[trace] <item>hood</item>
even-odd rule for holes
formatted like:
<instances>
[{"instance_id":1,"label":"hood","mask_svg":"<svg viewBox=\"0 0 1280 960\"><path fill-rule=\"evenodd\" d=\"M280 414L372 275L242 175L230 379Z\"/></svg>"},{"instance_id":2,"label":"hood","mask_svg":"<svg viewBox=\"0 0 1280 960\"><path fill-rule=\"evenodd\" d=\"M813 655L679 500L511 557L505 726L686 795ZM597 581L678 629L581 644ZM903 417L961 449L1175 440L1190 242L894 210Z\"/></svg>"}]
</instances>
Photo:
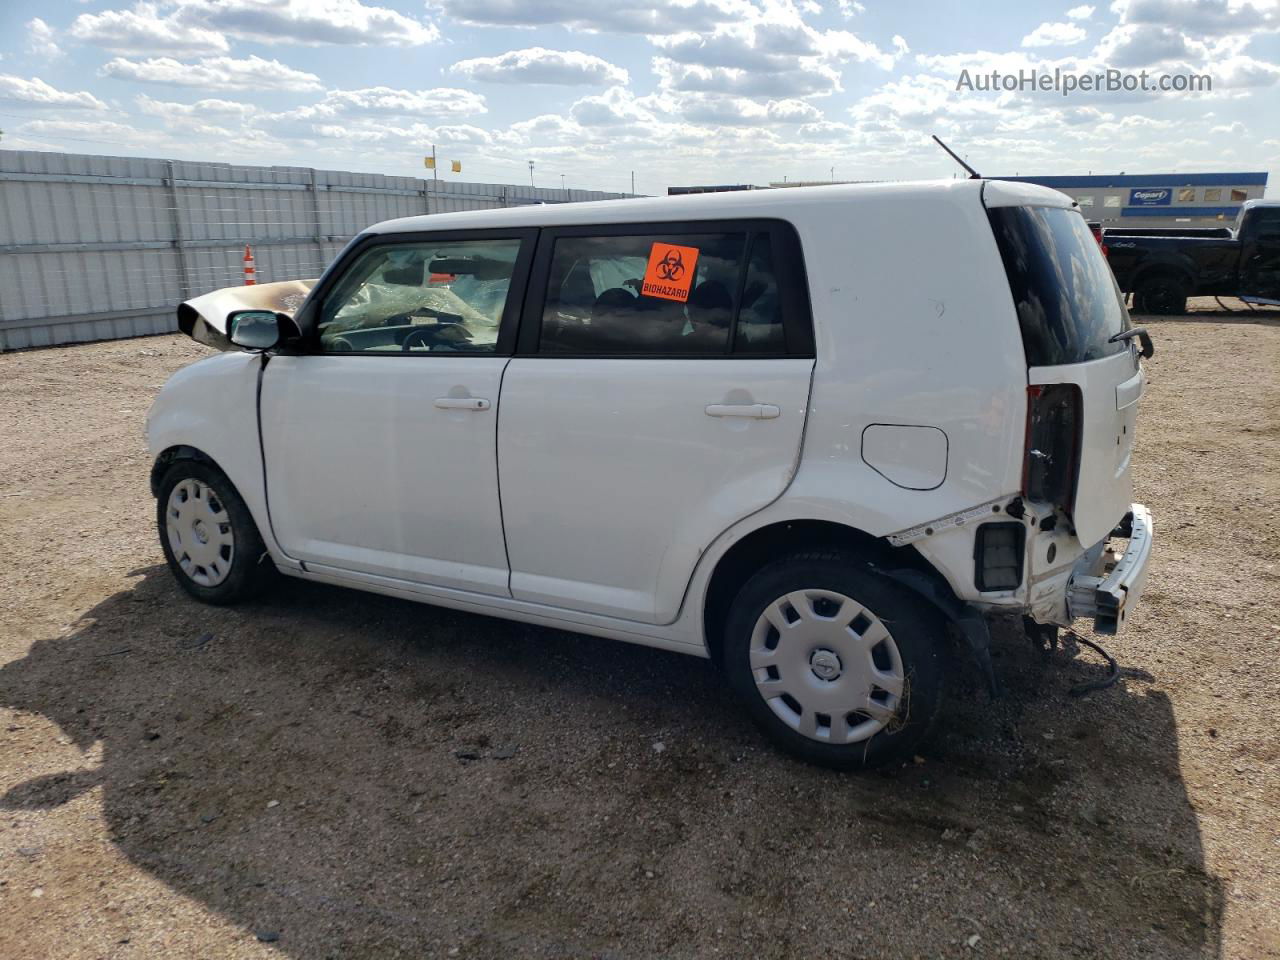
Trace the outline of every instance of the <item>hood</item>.
<instances>
[{"instance_id":1,"label":"hood","mask_svg":"<svg viewBox=\"0 0 1280 960\"><path fill-rule=\"evenodd\" d=\"M293 317L301 306L317 280L310 279L285 281L247 286L230 287L208 293L184 302L178 307L177 314L179 329L198 342L223 350L235 349L226 336L227 318L233 312L244 310L270 310Z\"/></svg>"}]
</instances>

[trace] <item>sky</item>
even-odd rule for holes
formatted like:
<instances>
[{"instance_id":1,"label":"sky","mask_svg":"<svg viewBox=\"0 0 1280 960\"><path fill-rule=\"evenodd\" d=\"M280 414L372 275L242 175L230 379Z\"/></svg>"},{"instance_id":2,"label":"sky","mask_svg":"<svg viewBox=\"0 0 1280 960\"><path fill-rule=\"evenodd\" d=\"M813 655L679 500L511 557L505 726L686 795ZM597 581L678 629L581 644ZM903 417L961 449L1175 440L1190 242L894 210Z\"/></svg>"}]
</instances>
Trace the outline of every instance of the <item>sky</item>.
<instances>
[{"instance_id":1,"label":"sky","mask_svg":"<svg viewBox=\"0 0 1280 960\"><path fill-rule=\"evenodd\" d=\"M1049 0L996 0L979 4L833 0L197 0L0 0L0 149L26 149L314 167L419 177L434 142L445 179L529 183L529 160L538 186L630 191L655 194L674 184L949 178L958 168L929 138L939 134L985 176L1268 170L1268 196L1280 196L1280 0L1121 0L1077 5ZM989 88L991 72L1081 79L1109 69L1150 79L1208 76L1209 91L1087 90Z\"/></svg>"}]
</instances>

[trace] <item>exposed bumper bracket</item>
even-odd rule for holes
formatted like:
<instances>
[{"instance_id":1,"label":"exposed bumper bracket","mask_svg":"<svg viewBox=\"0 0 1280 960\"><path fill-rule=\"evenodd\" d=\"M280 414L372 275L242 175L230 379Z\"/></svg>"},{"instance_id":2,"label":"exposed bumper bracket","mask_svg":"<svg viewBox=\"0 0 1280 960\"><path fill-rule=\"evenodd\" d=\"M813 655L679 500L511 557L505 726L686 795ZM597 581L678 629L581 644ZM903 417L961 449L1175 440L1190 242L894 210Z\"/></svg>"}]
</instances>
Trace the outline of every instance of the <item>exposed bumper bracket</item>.
<instances>
[{"instance_id":1,"label":"exposed bumper bracket","mask_svg":"<svg viewBox=\"0 0 1280 960\"><path fill-rule=\"evenodd\" d=\"M1109 550L1102 554L1101 563L1106 574L1078 573L1072 577L1068 591L1068 609L1071 617L1094 617L1094 630L1100 634L1115 635L1123 622L1127 611L1138 602L1145 585L1154 532L1150 511L1142 504L1133 504L1131 512L1112 535L1119 537L1124 536L1127 528L1128 546L1120 556Z\"/></svg>"}]
</instances>

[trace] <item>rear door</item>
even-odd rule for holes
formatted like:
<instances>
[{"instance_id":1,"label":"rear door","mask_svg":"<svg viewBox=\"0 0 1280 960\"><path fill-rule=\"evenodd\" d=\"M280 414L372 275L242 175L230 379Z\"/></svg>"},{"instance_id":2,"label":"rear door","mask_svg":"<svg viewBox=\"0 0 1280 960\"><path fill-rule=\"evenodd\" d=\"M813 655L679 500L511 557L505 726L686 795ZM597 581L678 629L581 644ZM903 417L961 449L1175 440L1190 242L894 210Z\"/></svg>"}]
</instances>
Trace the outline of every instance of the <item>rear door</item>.
<instances>
[{"instance_id":1,"label":"rear door","mask_svg":"<svg viewBox=\"0 0 1280 960\"><path fill-rule=\"evenodd\" d=\"M1028 363L1029 469L1048 461L1049 470L1072 482L1054 485L1068 502L1059 504L1071 518L1081 542L1089 546L1106 536L1129 511L1133 498L1131 464L1137 406L1145 381L1134 342L1111 339L1131 325L1116 282L1083 217L1067 205L1026 205L1026 196L1001 194L998 184L988 183L983 195L1009 280ZM1059 399L1050 413L1059 432L1072 435L1037 440L1037 406L1049 384L1067 387L1051 394Z\"/></svg>"},{"instance_id":2,"label":"rear door","mask_svg":"<svg viewBox=\"0 0 1280 960\"><path fill-rule=\"evenodd\" d=\"M730 524L770 503L785 490L799 455L813 367L812 332L799 243L791 226L773 221L728 221L689 225L659 224L543 230L516 354L504 375L498 449L502 505L514 598L649 623L674 621L695 563L706 546Z\"/></svg>"}]
</instances>

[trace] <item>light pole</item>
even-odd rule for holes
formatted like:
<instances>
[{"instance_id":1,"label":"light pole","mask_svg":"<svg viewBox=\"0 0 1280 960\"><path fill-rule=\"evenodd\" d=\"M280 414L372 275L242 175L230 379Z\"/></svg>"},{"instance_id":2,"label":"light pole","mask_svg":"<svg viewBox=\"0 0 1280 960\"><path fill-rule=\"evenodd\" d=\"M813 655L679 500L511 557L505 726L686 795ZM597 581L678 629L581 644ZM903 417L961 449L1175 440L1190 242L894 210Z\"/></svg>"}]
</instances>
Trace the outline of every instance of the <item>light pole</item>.
<instances>
[{"instance_id":1,"label":"light pole","mask_svg":"<svg viewBox=\"0 0 1280 960\"><path fill-rule=\"evenodd\" d=\"M535 162L529 159L528 164L530 176L530 182L532 188L534 185L534 170Z\"/></svg>"}]
</instances>

